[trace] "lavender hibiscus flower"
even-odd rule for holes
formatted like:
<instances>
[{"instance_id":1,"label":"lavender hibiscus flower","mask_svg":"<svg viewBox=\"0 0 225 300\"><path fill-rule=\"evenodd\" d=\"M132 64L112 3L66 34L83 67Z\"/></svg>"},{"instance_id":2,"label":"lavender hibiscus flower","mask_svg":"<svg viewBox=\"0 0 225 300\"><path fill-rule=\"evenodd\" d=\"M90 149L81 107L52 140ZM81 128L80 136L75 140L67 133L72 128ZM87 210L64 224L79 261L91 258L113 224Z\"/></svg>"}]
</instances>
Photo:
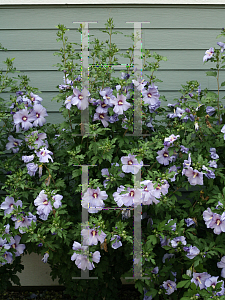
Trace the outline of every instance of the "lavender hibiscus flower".
<instances>
[{"instance_id":1,"label":"lavender hibiscus flower","mask_svg":"<svg viewBox=\"0 0 225 300\"><path fill-rule=\"evenodd\" d=\"M115 249L117 249L122 246L122 242L120 241L121 237L119 235L115 235L109 240L111 241L115 240L113 244L112 243L112 248Z\"/></svg>"},{"instance_id":2,"label":"lavender hibiscus flower","mask_svg":"<svg viewBox=\"0 0 225 300\"><path fill-rule=\"evenodd\" d=\"M88 106L89 105L88 98L90 95L90 94L86 87L84 87L84 89L80 92L77 88L73 89L73 92L75 96L74 95L73 101L74 105L77 105L78 109L83 110L85 110Z\"/></svg>"},{"instance_id":3,"label":"lavender hibiscus flower","mask_svg":"<svg viewBox=\"0 0 225 300\"><path fill-rule=\"evenodd\" d=\"M188 178L189 183L192 185L203 185L203 173L198 171L199 170L195 170L194 171L192 167L187 168L189 169L185 169L183 170L184 176L185 174Z\"/></svg>"},{"instance_id":4,"label":"lavender hibiscus flower","mask_svg":"<svg viewBox=\"0 0 225 300\"><path fill-rule=\"evenodd\" d=\"M35 176L35 174L38 169L38 164L33 163L29 163L26 165L28 173L27 171L27 173L31 176Z\"/></svg>"},{"instance_id":5,"label":"lavender hibiscus flower","mask_svg":"<svg viewBox=\"0 0 225 300\"><path fill-rule=\"evenodd\" d=\"M37 155L39 157L39 161L45 163L47 162L48 164L49 160L50 158L53 163L53 160L51 156L50 157L50 153L52 155L54 154L50 151L46 149L48 148L45 147L43 149L42 147L38 153L35 149L36 156Z\"/></svg>"},{"instance_id":6,"label":"lavender hibiscus flower","mask_svg":"<svg viewBox=\"0 0 225 300\"><path fill-rule=\"evenodd\" d=\"M166 281L164 281L163 284L164 289L166 289L166 294L168 295L172 294L176 289L177 291L176 284L174 281L168 280Z\"/></svg>"},{"instance_id":7,"label":"lavender hibiscus flower","mask_svg":"<svg viewBox=\"0 0 225 300\"><path fill-rule=\"evenodd\" d=\"M15 203L14 198L12 197L8 197L8 195L5 199L5 201L1 204L0 208L4 210L4 215L9 214L13 212L14 208L20 206L22 209L22 202L23 201L19 200Z\"/></svg>"},{"instance_id":8,"label":"lavender hibiscus flower","mask_svg":"<svg viewBox=\"0 0 225 300\"><path fill-rule=\"evenodd\" d=\"M143 162L142 160L139 164L138 161L135 157L137 156L135 155L128 154L127 158L126 156L121 157L121 161L123 165L122 167L122 171L126 173L128 173L137 174L138 172L141 168L142 165L143 167Z\"/></svg>"},{"instance_id":9,"label":"lavender hibiscus flower","mask_svg":"<svg viewBox=\"0 0 225 300\"><path fill-rule=\"evenodd\" d=\"M89 213L96 213L101 210L105 205L103 201L104 200L108 198L108 196L105 191L100 191L99 187L96 188L98 189L94 189L88 188L88 189L82 198L81 205L88 210Z\"/></svg>"},{"instance_id":10,"label":"lavender hibiscus flower","mask_svg":"<svg viewBox=\"0 0 225 300\"><path fill-rule=\"evenodd\" d=\"M20 139L15 139L11 134L8 138L9 142L6 144L6 148L7 150L12 149L13 153L17 153L19 151L19 147L23 141Z\"/></svg>"},{"instance_id":11,"label":"lavender hibiscus flower","mask_svg":"<svg viewBox=\"0 0 225 300\"><path fill-rule=\"evenodd\" d=\"M154 104L158 103L160 94L158 92L158 87L153 85L155 84L153 83L150 87L149 85L147 90L142 90L143 100L145 104L156 105Z\"/></svg>"},{"instance_id":12,"label":"lavender hibiscus flower","mask_svg":"<svg viewBox=\"0 0 225 300\"><path fill-rule=\"evenodd\" d=\"M114 112L119 115L123 114L123 112L128 110L131 106L131 104L126 101L126 97L122 94L120 96L118 92L117 94L117 98L113 99L111 99L111 103L115 105L115 107L113 109Z\"/></svg>"},{"instance_id":13,"label":"lavender hibiscus flower","mask_svg":"<svg viewBox=\"0 0 225 300\"><path fill-rule=\"evenodd\" d=\"M225 278L225 257L224 255L221 259L221 261L217 263L217 267L220 268L222 268L221 273L221 277Z\"/></svg>"},{"instance_id":14,"label":"lavender hibiscus flower","mask_svg":"<svg viewBox=\"0 0 225 300\"><path fill-rule=\"evenodd\" d=\"M12 236L10 239L10 244L11 248L15 249L16 251L15 255L16 257L21 255L26 247L25 244L19 244L19 243L21 239L21 237L17 235L13 238Z\"/></svg>"},{"instance_id":15,"label":"lavender hibiscus flower","mask_svg":"<svg viewBox=\"0 0 225 300\"><path fill-rule=\"evenodd\" d=\"M217 42L217 46L218 44L221 48L221 53L223 53L225 49L225 43L219 42Z\"/></svg>"},{"instance_id":16,"label":"lavender hibiscus flower","mask_svg":"<svg viewBox=\"0 0 225 300\"><path fill-rule=\"evenodd\" d=\"M34 201L34 205L37 206L37 212L39 216L42 220L47 220L49 214L52 210L52 207L50 199L49 201L47 196L44 190L42 190Z\"/></svg>"},{"instance_id":17,"label":"lavender hibiscus flower","mask_svg":"<svg viewBox=\"0 0 225 300\"><path fill-rule=\"evenodd\" d=\"M192 277L191 282L194 282L198 288L199 285L201 291L203 289L207 286L205 286L205 281L212 276L206 272L201 273L197 273L193 272L193 279Z\"/></svg>"},{"instance_id":18,"label":"lavender hibiscus flower","mask_svg":"<svg viewBox=\"0 0 225 300\"><path fill-rule=\"evenodd\" d=\"M171 157L169 156L169 152L167 147L163 147L165 148L157 152L158 156L156 158L159 163L165 165L169 165L169 164L171 161Z\"/></svg>"},{"instance_id":19,"label":"lavender hibiscus flower","mask_svg":"<svg viewBox=\"0 0 225 300\"><path fill-rule=\"evenodd\" d=\"M205 52L205 56L203 58L203 62L207 61L209 59L213 56L214 52L214 48L212 46L210 49Z\"/></svg>"},{"instance_id":20,"label":"lavender hibiscus flower","mask_svg":"<svg viewBox=\"0 0 225 300\"><path fill-rule=\"evenodd\" d=\"M187 252L188 252L186 256L187 257L190 259L192 259L200 253L200 250L195 246L193 247L192 245L188 247L183 247L186 249L183 249Z\"/></svg>"},{"instance_id":21,"label":"lavender hibiscus flower","mask_svg":"<svg viewBox=\"0 0 225 300\"><path fill-rule=\"evenodd\" d=\"M30 115L30 117L34 117L34 119L33 126L37 127L38 126L42 126L46 123L46 119L43 117L48 116L46 109L40 104L37 104L33 106L33 110Z\"/></svg>"},{"instance_id":22,"label":"lavender hibiscus flower","mask_svg":"<svg viewBox=\"0 0 225 300\"><path fill-rule=\"evenodd\" d=\"M97 245L99 240L101 244L103 243L107 235L102 231L101 232L100 236L99 234L99 230L96 228L92 228L91 230L88 226L84 229L82 229L81 234L83 237L83 245Z\"/></svg>"},{"instance_id":23,"label":"lavender hibiscus flower","mask_svg":"<svg viewBox=\"0 0 225 300\"><path fill-rule=\"evenodd\" d=\"M220 215L216 213L214 213L211 221L209 225L209 229L210 228L214 229L214 233L218 235L219 234L222 232L225 232L225 212L221 215Z\"/></svg>"},{"instance_id":24,"label":"lavender hibiscus flower","mask_svg":"<svg viewBox=\"0 0 225 300\"><path fill-rule=\"evenodd\" d=\"M24 129L26 131L33 126L31 122L35 120L35 117L31 115L29 115L29 113L26 106L26 108L17 112L13 115L14 121L15 126L16 124L16 132L20 131L19 130L19 125L21 124L22 129Z\"/></svg>"}]
</instances>

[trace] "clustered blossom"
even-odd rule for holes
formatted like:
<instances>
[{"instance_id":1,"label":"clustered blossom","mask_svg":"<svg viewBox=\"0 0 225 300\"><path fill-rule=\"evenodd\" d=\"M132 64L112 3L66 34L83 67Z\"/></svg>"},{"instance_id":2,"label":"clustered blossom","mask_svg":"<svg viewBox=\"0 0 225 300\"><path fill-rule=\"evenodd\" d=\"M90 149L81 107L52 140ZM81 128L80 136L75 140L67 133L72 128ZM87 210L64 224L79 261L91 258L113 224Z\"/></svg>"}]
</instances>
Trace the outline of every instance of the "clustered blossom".
<instances>
[{"instance_id":1,"label":"clustered blossom","mask_svg":"<svg viewBox=\"0 0 225 300\"><path fill-rule=\"evenodd\" d=\"M99 263L100 259L101 256L99 251L95 251L92 255L92 251L90 254L93 261L92 263L89 259L87 251L88 247L89 246L81 246L81 244L75 241L74 241L72 249L75 251L81 251L82 253L83 254L78 254L75 252L74 253L71 257L71 260L74 261L78 268L79 268L83 270L89 269L87 270L93 270L95 267L93 263L93 262L97 263Z\"/></svg>"},{"instance_id":2,"label":"clustered blossom","mask_svg":"<svg viewBox=\"0 0 225 300\"><path fill-rule=\"evenodd\" d=\"M209 288L207 287L211 287L214 289L216 288L216 284L222 282L222 286L220 291L216 293L214 292L212 293L217 295L215 296L220 296L224 295L225 290L224 287L224 281L218 281L219 276L215 277L216 276L212 276L206 272L200 273L193 272L193 277L191 280L191 282L194 282L196 286L200 288L200 290L205 289Z\"/></svg>"},{"instance_id":3,"label":"clustered blossom","mask_svg":"<svg viewBox=\"0 0 225 300\"><path fill-rule=\"evenodd\" d=\"M46 221L49 215L52 210L52 207L51 200L49 200L47 195L46 195L44 190L42 190L34 201L34 205L37 206L37 212L40 218L41 219ZM53 197L52 195L53 205L56 209L60 207L62 205L61 202L61 201L63 197L62 195L54 195Z\"/></svg>"}]
</instances>

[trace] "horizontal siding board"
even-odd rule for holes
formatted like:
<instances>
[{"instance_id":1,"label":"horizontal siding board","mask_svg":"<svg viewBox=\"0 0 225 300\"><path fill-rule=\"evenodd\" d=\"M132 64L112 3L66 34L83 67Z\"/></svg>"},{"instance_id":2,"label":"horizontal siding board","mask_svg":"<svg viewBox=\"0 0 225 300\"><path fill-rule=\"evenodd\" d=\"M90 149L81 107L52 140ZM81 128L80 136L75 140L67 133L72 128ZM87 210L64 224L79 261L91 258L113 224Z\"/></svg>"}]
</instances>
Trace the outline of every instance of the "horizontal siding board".
<instances>
[{"instance_id":1,"label":"horizontal siding board","mask_svg":"<svg viewBox=\"0 0 225 300\"><path fill-rule=\"evenodd\" d=\"M211 90L217 90L217 86L216 79L212 77L205 76L205 71L196 71L194 72L186 70L182 71L161 71L159 70L156 74L159 79L163 81L162 83L157 83L159 90L163 89L168 91L173 90L178 90L181 88L181 84L185 84L187 80L188 81L193 80L197 80L201 83L202 87L206 87ZM39 71L27 71L26 74L30 79L30 85L36 87L42 92L49 91L53 92L57 90L56 86L62 84L63 84L63 73L58 71L47 71L43 72ZM221 71L221 78L224 78L225 71ZM120 77L120 73L117 72L116 76ZM225 90L225 87L222 87L222 90Z\"/></svg>"},{"instance_id":2,"label":"horizontal siding board","mask_svg":"<svg viewBox=\"0 0 225 300\"><path fill-rule=\"evenodd\" d=\"M42 104L46 109L48 114L55 113L59 112L59 110L61 107L65 107L64 102L65 101L63 101L59 103L56 100L52 101L53 97L57 96L59 94L56 92L45 92L37 94L43 99ZM175 102L174 99L178 99L181 97L181 93L178 91L170 91L170 92L162 90L159 90L160 95L165 96L167 102L164 102L164 100L161 104L162 106L166 106L169 103L173 103ZM11 94L7 93L2 93L1 96L4 99L8 102L10 98L9 95ZM225 91L221 91L220 94L220 98L223 104L225 105L225 99L221 99L224 97L225 97Z\"/></svg>"},{"instance_id":3,"label":"horizontal siding board","mask_svg":"<svg viewBox=\"0 0 225 300\"><path fill-rule=\"evenodd\" d=\"M0 52L0 69L6 70L6 66L3 62L7 57L11 58L15 58L14 65L18 70L26 72L27 71L32 71L36 70L41 71L53 71L59 69L53 65L61 62L60 57L54 55L54 51L33 51L14 51ZM208 70L210 63L204 64L203 61L203 57L205 53L206 48L205 50L170 50L172 51L164 50L156 50L157 54L168 57L166 62L160 62L160 70L200 70ZM117 55L118 60L118 64L122 64L121 65L129 63L129 59ZM93 62L91 58L89 58L89 64L92 64ZM125 51L120 51L121 55L125 53ZM155 50L150 49L152 54ZM79 64L80 64L80 61L75 61ZM79 52L77 49L77 53Z\"/></svg>"},{"instance_id":4,"label":"horizontal siding board","mask_svg":"<svg viewBox=\"0 0 225 300\"><path fill-rule=\"evenodd\" d=\"M217 29L213 30L207 30L203 31L198 29L194 30L188 29L166 29L168 30L160 29L142 29L142 40L143 48L148 49L161 49L176 50L180 49L201 50L205 49L205 51L210 47L215 45L219 40L215 37L221 32ZM2 45L9 50L44 50L57 51L61 48L62 44L56 41L56 37L57 29L31 30L8 30L0 30ZM120 34L113 35L112 42L116 44L119 49L123 50L133 46L131 39ZM108 35L95 29L89 29L90 38L90 42L97 38L101 41L105 41L108 39ZM76 29L72 29L67 34L70 42L81 43L81 35ZM131 35L133 32L132 28L131 30L120 28L124 35ZM74 45L75 49L80 50L80 46ZM88 47L93 50L93 44Z\"/></svg>"},{"instance_id":5,"label":"horizontal siding board","mask_svg":"<svg viewBox=\"0 0 225 300\"><path fill-rule=\"evenodd\" d=\"M35 8L23 6L16 9L12 5L12 8L7 8L1 7L0 14L0 28L5 29L23 29L28 28L33 29L46 28L50 29L59 23L64 24L69 27L73 28L72 21L97 21L99 24L90 24L91 28L95 28L104 27L104 23L109 17L113 17L116 28L132 28L132 24L126 24L125 21L150 21L150 24L143 24L143 28L162 28L164 29L173 28L214 29L221 29L221 22L224 18L225 7L220 5L219 10L215 7L200 6L196 7L183 6L179 7L160 5L162 6L149 6L151 5L127 7L126 5L122 6L81 6L76 5L67 7L57 6L52 7L48 6L35 7Z\"/></svg>"}]
</instances>

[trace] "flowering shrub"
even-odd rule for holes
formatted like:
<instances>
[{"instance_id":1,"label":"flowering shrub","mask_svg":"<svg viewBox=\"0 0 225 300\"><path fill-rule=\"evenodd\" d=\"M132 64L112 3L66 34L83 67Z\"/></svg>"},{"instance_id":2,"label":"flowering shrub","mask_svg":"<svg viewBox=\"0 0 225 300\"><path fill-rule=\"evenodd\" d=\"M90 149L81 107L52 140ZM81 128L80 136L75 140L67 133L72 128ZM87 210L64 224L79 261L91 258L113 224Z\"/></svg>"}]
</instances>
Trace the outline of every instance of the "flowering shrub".
<instances>
[{"instance_id":1,"label":"flowering shrub","mask_svg":"<svg viewBox=\"0 0 225 300\"><path fill-rule=\"evenodd\" d=\"M1 91L9 87L17 94L11 97L8 109L1 103L2 111L6 112L2 116L1 148L2 189L5 193L0 205L0 270L18 270L20 255L24 252L35 252L43 255L42 261L50 263L52 279L59 278L59 283L66 285L66 292L80 299L117 299L121 284L120 277L133 277L133 265L140 267L142 278L135 277L135 286L145 299L224 299L225 255L223 244L225 240L225 209L224 167L225 111L220 99L220 90L225 84L219 80L219 75L224 67L224 43L218 42L219 49L210 48L205 54L203 61L217 64L206 75L216 77L218 88L217 93L202 90L198 81L190 81L182 87L180 98L166 105L164 96L160 95L156 84L160 81L154 74L166 58L143 49L143 79L133 67L135 45L131 46L122 56L129 61L126 70L119 76L113 76L113 66L117 63L119 50L111 39L115 33L113 21L108 19L104 32L109 35L109 40L102 44L96 37L91 55L92 63L89 68L89 86L83 86L80 62L82 57L68 40L65 25L58 25L57 40L64 45L57 54L63 61L56 66L64 72L64 84L59 85L59 94L52 100L62 102L60 111L65 120L60 124L50 124L46 122L47 114L43 99L37 95L37 91L29 86L27 78L23 77L20 85L16 86L1 73ZM134 135L135 120L133 108L134 102L141 106L142 135ZM133 224L141 221L142 237L139 241ZM81 122L81 112L89 110L89 125ZM133 253L133 238L142 248L141 253ZM7 287L9 277L17 283L13 272L1 285L2 290ZM83 222L80 215L89 212L88 222ZM7 59L8 72L13 71L12 60ZM81 276L81 271L89 271L90 278ZM88 183L83 182L84 173L88 175ZM137 216L136 210L141 207L142 215ZM131 35L132 42L136 42L137 37ZM89 166L87 173L82 166ZM136 180L141 173L141 181ZM224 29L220 36L225 36ZM82 33L82 25L78 30Z\"/></svg>"}]
</instances>

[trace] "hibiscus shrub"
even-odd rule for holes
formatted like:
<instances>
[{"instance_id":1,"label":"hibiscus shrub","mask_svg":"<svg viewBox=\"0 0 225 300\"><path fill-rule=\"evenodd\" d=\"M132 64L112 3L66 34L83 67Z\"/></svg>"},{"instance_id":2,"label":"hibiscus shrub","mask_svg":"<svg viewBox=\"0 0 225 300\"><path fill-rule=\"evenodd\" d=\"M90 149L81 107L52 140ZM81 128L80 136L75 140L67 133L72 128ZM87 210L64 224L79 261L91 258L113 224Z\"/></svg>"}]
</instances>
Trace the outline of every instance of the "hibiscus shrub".
<instances>
[{"instance_id":1,"label":"hibiscus shrub","mask_svg":"<svg viewBox=\"0 0 225 300\"><path fill-rule=\"evenodd\" d=\"M207 72L207 76L213 76L218 87L217 94L201 88L200 83L194 80L182 85L180 98L166 105L166 98L159 94L155 72L166 58L142 49L143 63L143 76L133 69L135 46L131 46L122 56L130 61L119 77L112 67L118 63L119 48L113 43L114 25L110 18L104 31L110 38L104 43L95 38L90 56L89 85L85 86L82 81L81 54L76 52L66 35L68 29L63 25L58 25L57 39L63 46L57 54L63 63L57 64L59 71L64 72L64 84L59 85L59 94L52 100L62 102L60 111L64 121L59 124L46 123L47 111L41 104L45 102L28 83L27 78L22 77L22 85L15 86L8 80L16 96L11 96L10 106L2 117L1 148L2 190L5 194L2 198L0 214L0 255L1 270L7 266L15 271L21 254L34 252L42 254L44 263L48 262L52 270L51 275L53 279L58 278L60 283L65 285L67 293L81 299L117 299L122 277L135 277L135 286L142 294L141 299L224 299L225 255L225 211L225 184L224 168L225 110L221 102L220 91L225 84L218 79L224 67L224 43L218 42L219 49L209 48L202 61L215 63L216 67ZM142 134L134 134L135 122L134 110L141 108ZM89 124L82 123L82 113L89 110ZM141 240L138 239L137 224L141 225ZM82 222L82 214L88 214L88 222ZM1 72L1 91L6 88ZM133 252L133 243L143 250ZM131 39L135 45L137 37L131 34ZM82 26L77 30L82 33ZM225 36L223 29L220 36ZM2 284L3 290L7 284Z\"/></svg>"}]
</instances>

